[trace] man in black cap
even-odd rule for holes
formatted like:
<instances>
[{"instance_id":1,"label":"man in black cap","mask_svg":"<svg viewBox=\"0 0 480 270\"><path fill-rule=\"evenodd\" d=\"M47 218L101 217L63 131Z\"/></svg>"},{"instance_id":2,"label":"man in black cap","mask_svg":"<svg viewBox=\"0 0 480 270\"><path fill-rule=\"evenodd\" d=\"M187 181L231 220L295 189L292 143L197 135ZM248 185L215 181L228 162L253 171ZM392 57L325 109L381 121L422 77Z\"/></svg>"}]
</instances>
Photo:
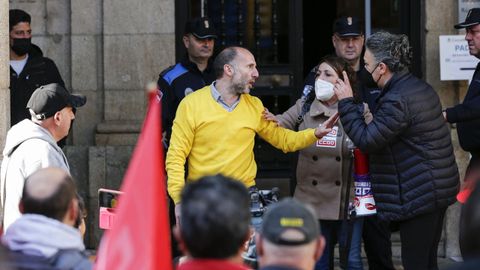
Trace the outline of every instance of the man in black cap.
<instances>
[{"instance_id":1,"label":"man in black cap","mask_svg":"<svg viewBox=\"0 0 480 270\"><path fill-rule=\"evenodd\" d=\"M64 87L64 82L55 64L51 59L44 57L42 52L39 47L31 43L32 32L30 24L32 19L27 12L17 9L13 9L9 11L10 74L10 81L11 127L26 118L30 118L30 114L26 109L26 105L34 90L43 85L51 83L58 83Z\"/></svg>"},{"instance_id":2,"label":"man in black cap","mask_svg":"<svg viewBox=\"0 0 480 270\"><path fill-rule=\"evenodd\" d=\"M213 23L209 18L204 17L192 19L186 23L183 40L187 53L183 59L177 64L162 71L159 77L158 84L162 94L162 117L163 131L165 132L164 139L168 147L173 121L178 105L185 96L213 82L215 76L210 59L212 56L214 48L214 41L217 37Z\"/></svg>"},{"instance_id":3,"label":"man in black cap","mask_svg":"<svg viewBox=\"0 0 480 270\"><path fill-rule=\"evenodd\" d=\"M83 106L86 102L86 97L71 94L59 84L49 84L40 87L33 93L26 106L31 115L31 119L25 119L12 127L7 134L1 167L1 198L3 214L2 218L5 231L9 225L21 216L18 206L22 193L23 186L26 178L39 169L53 166L63 169L69 174L69 165L66 157L57 143L68 134L72 121L76 117L72 109Z\"/></svg>"},{"instance_id":4,"label":"man in black cap","mask_svg":"<svg viewBox=\"0 0 480 270\"><path fill-rule=\"evenodd\" d=\"M333 28L332 43L335 50L335 54L350 63L357 76L357 82L356 89L360 100L368 104L371 112L373 112L376 104L375 100L380 93L380 89L375 84L372 80L370 75L365 69L363 65L363 59L362 55L364 43L365 40L362 25L358 17L352 16L342 16L335 20L333 24ZM305 96L314 89L317 67L314 67L306 77L302 96Z\"/></svg>"},{"instance_id":5,"label":"man in black cap","mask_svg":"<svg viewBox=\"0 0 480 270\"><path fill-rule=\"evenodd\" d=\"M457 198L461 203L465 202L469 194L473 189L475 184L480 178L480 62L476 68L467 92L462 103L444 110L444 118L450 123L456 123L457 131L460 144L463 149L471 154L471 159L466 171L462 190ZM457 29L466 28L465 40L467 41L470 54L480 59L480 8L472 8L468 13L465 21L454 26Z\"/></svg>"},{"instance_id":6,"label":"man in black cap","mask_svg":"<svg viewBox=\"0 0 480 270\"><path fill-rule=\"evenodd\" d=\"M257 232L256 239L257 251L260 270L309 270L313 269L316 262L321 256L325 246L325 240L320 234L318 221L311 209L294 199L290 198L286 198L271 206L265 214L260 232Z\"/></svg>"}]
</instances>

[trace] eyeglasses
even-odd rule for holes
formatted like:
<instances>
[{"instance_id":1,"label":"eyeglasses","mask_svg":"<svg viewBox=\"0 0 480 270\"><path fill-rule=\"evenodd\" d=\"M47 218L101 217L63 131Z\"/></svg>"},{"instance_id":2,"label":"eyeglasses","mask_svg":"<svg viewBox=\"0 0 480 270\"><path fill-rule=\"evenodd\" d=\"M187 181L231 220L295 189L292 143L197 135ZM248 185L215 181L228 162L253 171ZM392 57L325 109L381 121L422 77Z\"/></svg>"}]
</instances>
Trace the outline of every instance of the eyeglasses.
<instances>
[{"instance_id":1,"label":"eyeglasses","mask_svg":"<svg viewBox=\"0 0 480 270\"><path fill-rule=\"evenodd\" d=\"M372 71L370 72L367 67L367 64L364 65L364 67L367 71L368 72L371 74L373 74L373 73L379 65L379 64L383 62L377 62L377 63Z\"/></svg>"}]
</instances>

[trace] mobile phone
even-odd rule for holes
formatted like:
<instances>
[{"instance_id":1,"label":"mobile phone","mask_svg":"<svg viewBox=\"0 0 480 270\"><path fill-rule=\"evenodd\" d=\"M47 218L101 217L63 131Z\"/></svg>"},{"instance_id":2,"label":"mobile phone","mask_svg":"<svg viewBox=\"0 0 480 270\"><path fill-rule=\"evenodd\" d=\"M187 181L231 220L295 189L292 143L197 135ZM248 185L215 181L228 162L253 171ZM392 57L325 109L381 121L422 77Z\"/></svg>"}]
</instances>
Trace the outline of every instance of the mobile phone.
<instances>
[{"instance_id":1,"label":"mobile phone","mask_svg":"<svg viewBox=\"0 0 480 270\"><path fill-rule=\"evenodd\" d=\"M117 206L118 202L118 200L123 192L115 190L100 188L98 191L98 199L99 207L103 207L106 208L113 209Z\"/></svg>"},{"instance_id":2,"label":"mobile phone","mask_svg":"<svg viewBox=\"0 0 480 270\"><path fill-rule=\"evenodd\" d=\"M116 216L114 210L116 208L119 199L123 192L115 190L100 188L98 191L99 215L99 228L107 230L112 228L115 221Z\"/></svg>"}]
</instances>

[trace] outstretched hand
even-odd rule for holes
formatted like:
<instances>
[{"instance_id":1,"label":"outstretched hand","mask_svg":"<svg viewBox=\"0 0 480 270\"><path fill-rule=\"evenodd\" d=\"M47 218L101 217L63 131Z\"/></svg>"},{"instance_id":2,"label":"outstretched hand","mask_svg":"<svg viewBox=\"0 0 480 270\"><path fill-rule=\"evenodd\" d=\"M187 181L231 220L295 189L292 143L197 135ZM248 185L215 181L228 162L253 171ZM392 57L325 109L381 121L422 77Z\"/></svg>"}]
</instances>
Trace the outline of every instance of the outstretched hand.
<instances>
[{"instance_id":1,"label":"outstretched hand","mask_svg":"<svg viewBox=\"0 0 480 270\"><path fill-rule=\"evenodd\" d=\"M269 111L267 108L264 108L264 111L262 113L263 118L266 120L275 122L278 126L279 124L279 122L275 115L270 112Z\"/></svg>"},{"instance_id":2,"label":"outstretched hand","mask_svg":"<svg viewBox=\"0 0 480 270\"><path fill-rule=\"evenodd\" d=\"M315 130L315 136L320 139L324 136L331 132L333 127L337 122L339 117L339 113L337 112L328 119L322 124L318 126Z\"/></svg>"},{"instance_id":3,"label":"outstretched hand","mask_svg":"<svg viewBox=\"0 0 480 270\"><path fill-rule=\"evenodd\" d=\"M339 78L338 78L336 83L334 87L334 91L338 99L341 100L346 98L353 97L353 93L348 77L347 73L344 71L342 72L344 80L344 81Z\"/></svg>"}]
</instances>

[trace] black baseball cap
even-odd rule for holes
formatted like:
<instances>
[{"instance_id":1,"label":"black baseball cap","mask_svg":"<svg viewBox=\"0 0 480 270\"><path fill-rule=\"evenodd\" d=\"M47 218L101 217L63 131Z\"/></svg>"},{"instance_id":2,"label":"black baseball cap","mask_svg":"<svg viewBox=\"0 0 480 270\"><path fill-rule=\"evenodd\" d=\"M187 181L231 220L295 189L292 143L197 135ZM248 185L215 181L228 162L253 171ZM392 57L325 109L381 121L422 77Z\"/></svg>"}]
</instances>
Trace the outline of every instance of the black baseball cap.
<instances>
[{"instance_id":1,"label":"black baseball cap","mask_svg":"<svg viewBox=\"0 0 480 270\"><path fill-rule=\"evenodd\" d=\"M30 112L32 116L39 120L43 120L53 116L56 112L61 110L66 107L70 107L75 108L83 106L86 102L86 97L82 95L74 95L69 93L65 88L60 85L56 83L52 83L40 87L36 89L30 98L27 104L27 108Z\"/></svg>"},{"instance_id":2,"label":"black baseball cap","mask_svg":"<svg viewBox=\"0 0 480 270\"><path fill-rule=\"evenodd\" d=\"M469 11L464 22L454 25L455 30L456 29L460 29L468 27L478 25L476 24L480 24L480 8L473 8L469 10Z\"/></svg>"},{"instance_id":3,"label":"black baseball cap","mask_svg":"<svg viewBox=\"0 0 480 270\"><path fill-rule=\"evenodd\" d=\"M195 18L187 22L185 28L185 35L190 33L194 35L196 37L200 39L213 38L217 38L217 36L213 23L209 18L205 17L200 17L202 18Z\"/></svg>"},{"instance_id":4,"label":"black baseball cap","mask_svg":"<svg viewBox=\"0 0 480 270\"><path fill-rule=\"evenodd\" d=\"M293 246L306 244L318 238L320 234L319 224L312 210L295 199L291 198L286 198L274 204L266 211L260 231L261 235L269 241L275 244ZM291 229L295 230L301 234L295 235L287 235L286 231Z\"/></svg>"},{"instance_id":5,"label":"black baseball cap","mask_svg":"<svg viewBox=\"0 0 480 270\"><path fill-rule=\"evenodd\" d=\"M343 16L337 19L334 23L333 28L333 32L337 34L338 36L342 37L355 36L359 36L363 34L362 27L361 23L357 17Z\"/></svg>"}]
</instances>

